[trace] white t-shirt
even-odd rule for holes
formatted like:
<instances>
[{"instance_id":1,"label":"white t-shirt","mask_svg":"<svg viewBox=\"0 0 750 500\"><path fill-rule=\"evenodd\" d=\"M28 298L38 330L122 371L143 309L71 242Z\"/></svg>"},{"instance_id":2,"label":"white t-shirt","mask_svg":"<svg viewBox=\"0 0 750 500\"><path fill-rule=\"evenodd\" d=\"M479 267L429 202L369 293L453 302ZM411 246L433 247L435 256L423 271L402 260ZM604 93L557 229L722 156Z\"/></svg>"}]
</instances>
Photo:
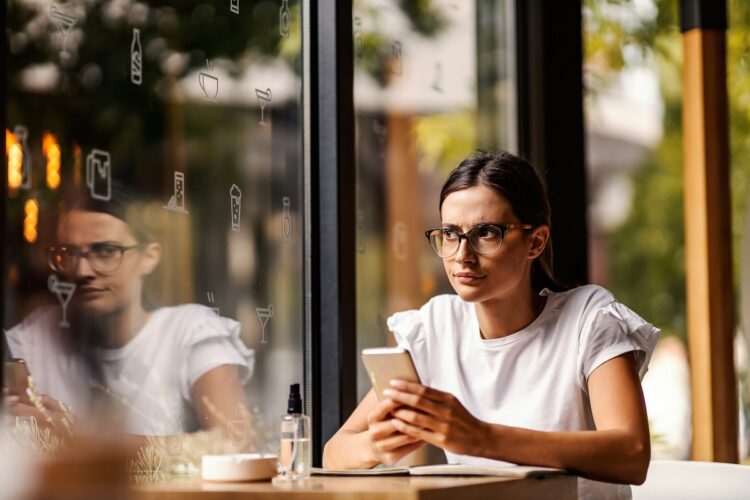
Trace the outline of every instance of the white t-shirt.
<instances>
[{"instance_id":1,"label":"white t-shirt","mask_svg":"<svg viewBox=\"0 0 750 500\"><path fill-rule=\"evenodd\" d=\"M191 387L203 374L221 365L236 365L243 383L251 376L254 363L254 352L246 347L240 338L240 323L217 315L210 309L197 303L157 309L151 312L149 319L135 337L122 347L113 349L91 348L91 355L100 375L93 376L90 366L78 352L72 352L62 337L66 332L59 327L61 315L59 307L49 306L39 307L6 333L12 356L25 359L40 394L47 394L71 407L75 415L88 418L93 395L114 403L122 432L141 435L170 435L200 429L191 399Z\"/></svg>"},{"instance_id":2,"label":"white t-shirt","mask_svg":"<svg viewBox=\"0 0 750 500\"><path fill-rule=\"evenodd\" d=\"M572 431L595 430L587 388L587 377L601 364L623 353L635 351L640 377L644 375L660 331L615 299L610 292L598 286L589 285L558 293L545 289L539 294L548 297L542 313L527 327L506 337L486 340L481 337L474 306L451 294L434 297L420 309L397 313L388 319L388 325L400 346L410 351L422 384L453 394L471 414L482 421L544 431ZM629 486L619 486L579 479L579 498L630 498ZM491 464L494 460L460 455L445 451L448 463Z\"/></svg>"}]
</instances>

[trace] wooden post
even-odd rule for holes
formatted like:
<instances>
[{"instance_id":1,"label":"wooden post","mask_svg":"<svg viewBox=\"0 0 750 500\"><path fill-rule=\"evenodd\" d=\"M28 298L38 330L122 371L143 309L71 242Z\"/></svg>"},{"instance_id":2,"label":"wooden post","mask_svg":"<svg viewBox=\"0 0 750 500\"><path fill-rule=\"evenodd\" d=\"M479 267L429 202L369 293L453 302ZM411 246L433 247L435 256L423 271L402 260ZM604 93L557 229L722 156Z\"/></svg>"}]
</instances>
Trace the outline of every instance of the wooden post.
<instances>
[{"instance_id":1,"label":"wooden post","mask_svg":"<svg viewBox=\"0 0 750 500\"><path fill-rule=\"evenodd\" d=\"M731 252L728 127L725 52L726 8L725 0L682 0L682 26L684 51L683 138L685 188L684 197L688 344L690 353L693 423L692 457L696 460L730 462L738 462L737 392L733 356L733 336L735 331Z\"/></svg>"}]
</instances>

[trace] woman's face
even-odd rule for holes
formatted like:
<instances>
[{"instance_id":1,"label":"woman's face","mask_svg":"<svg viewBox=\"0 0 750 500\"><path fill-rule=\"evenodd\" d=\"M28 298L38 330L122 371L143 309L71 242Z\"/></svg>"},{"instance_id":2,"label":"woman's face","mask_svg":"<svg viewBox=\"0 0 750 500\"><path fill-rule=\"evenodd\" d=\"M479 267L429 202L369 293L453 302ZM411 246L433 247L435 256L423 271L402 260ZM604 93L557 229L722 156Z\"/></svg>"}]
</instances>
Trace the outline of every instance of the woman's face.
<instances>
[{"instance_id":1,"label":"woman's face","mask_svg":"<svg viewBox=\"0 0 750 500\"><path fill-rule=\"evenodd\" d=\"M75 282L76 286L73 303L88 314L105 315L123 311L133 304L140 306L143 278L152 272L158 263L160 255L159 244L151 243L124 251L120 264L114 271L103 273L93 269L88 258L80 257L74 272L60 277L66 280ZM104 213L73 210L63 215L59 221L57 233L58 244L74 246L84 252L90 250L93 245L106 245L129 247L138 243L126 223L116 217Z\"/></svg>"},{"instance_id":2,"label":"woman's face","mask_svg":"<svg viewBox=\"0 0 750 500\"><path fill-rule=\"evenodd\" d=\"M549 234L547 226L539 226L533 230L514 229L506 231L500 249L489 255L478 254L463 238L456 254L443 259L444 267L453 288L462 299L469 302L483 302L496 299L504 300L510 298L516 293L527 293L530 288L530 271L533 260L541 254ZM489 187L481 185L450 193L444 200L441 211L442 227L450 227L464 233L480 223L507 224L520 224L529 222L518 219L505 198Z\"/></svg>"}]
</instances>

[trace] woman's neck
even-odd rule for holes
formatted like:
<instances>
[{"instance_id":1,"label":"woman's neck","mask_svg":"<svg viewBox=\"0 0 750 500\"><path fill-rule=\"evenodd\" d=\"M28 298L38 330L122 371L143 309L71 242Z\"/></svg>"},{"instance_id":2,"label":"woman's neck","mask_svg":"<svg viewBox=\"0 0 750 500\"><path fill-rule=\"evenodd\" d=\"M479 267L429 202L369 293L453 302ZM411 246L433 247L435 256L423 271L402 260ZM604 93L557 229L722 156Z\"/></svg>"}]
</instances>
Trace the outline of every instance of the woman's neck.
<instances>
[{"instance_id":1,"label":"woman's neck","mask_svg":"<svg viewBox=\"0 0 750 500\"><path fill-rule=\"evenodd\" d=\"M506 298L496 298L475 304L475 308L482 338L487 339L496 339L505 337L521 330L529 325L540 315L544 308L547 298L539 295L530 286L521 293L516 293Z\"/></svg>"},{"instance_id":2,"label":"woman's neck","mask_svg":"<svg viewBox=\"0 0 750 500\"><path fill-rule=\"evenodd\" d=\"M109 348L119 348L124 346L137 335L146 323L149 317L149 313L139 304L123 309L105 316L100 317L98 322L101 329L102 334L95 337L95 341L100 347Z\"/></svg>"}]
</instances>

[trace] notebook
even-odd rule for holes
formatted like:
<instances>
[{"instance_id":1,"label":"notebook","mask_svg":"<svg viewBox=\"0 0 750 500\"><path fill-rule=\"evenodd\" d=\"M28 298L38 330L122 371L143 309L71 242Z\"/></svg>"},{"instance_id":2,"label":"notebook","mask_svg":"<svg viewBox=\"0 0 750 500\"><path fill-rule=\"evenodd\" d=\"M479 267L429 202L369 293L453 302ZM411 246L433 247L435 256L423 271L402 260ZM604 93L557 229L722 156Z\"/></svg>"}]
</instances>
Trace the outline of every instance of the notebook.
<instances>
[{"instance_id":1,"label":"notebook","mask_svg":"<svg viewBox=\"0 0 750 500\"><path fill-rule=\"evenodd\" d=\"M501 466L490 466L455 464L436 464L434 465L410 466L380 466L370 469L334 470L318 468L312 468L312 475L357 476L378 476L382 475L397 476L489 476L519 478L540 477L551 475L568 474L564 469L536 466L511 465Z\"/></svg>"}]
</instances>

